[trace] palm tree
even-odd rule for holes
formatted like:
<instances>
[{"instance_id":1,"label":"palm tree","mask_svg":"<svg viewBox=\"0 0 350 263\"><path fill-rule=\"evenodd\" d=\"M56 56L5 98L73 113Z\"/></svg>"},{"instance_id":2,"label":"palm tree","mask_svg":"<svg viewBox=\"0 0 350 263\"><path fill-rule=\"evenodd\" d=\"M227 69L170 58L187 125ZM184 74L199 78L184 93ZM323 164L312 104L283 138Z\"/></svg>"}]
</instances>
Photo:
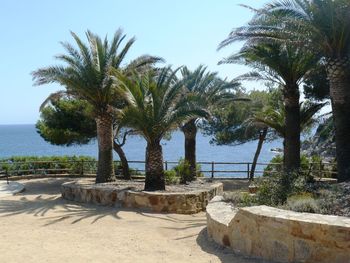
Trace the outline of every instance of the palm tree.
<instances>
[{"instance_id":1,"label":"palm tree","mask_svg":"<svg viewBox=\"0 0 350 263\"><path fill-rule=\"evenodd\" d=\"M128 72L138 67L142 68L150 62L154 62L158 59L147 56L144 56L128 64L132 69L128 67L122 68L122 63L125 57L135 40L134 38L129 39L124 45L123 42L126 36L118 29L110 43L106 38L103 40L98 36L89 31L86 33L88 44L85 44L75 33L70 32L76 42L77 48L68 43L62 43L67 53L55 57L66 64L63 66L52 66L36 70L32 74L36 85L41 85L51 83L57 83L65 87L65 90L59 91L50 95L44 102L42 106L53 100L67 95L77 99L85 100L93 107L93 114L97 127L98 151L98 166L97 170L96 183L112 181L115 179L113 164L113 121L115 117L116 110L115 106L122 98L122 93L118 86L118 83L112 73L117 71L124 72Z\"/></svg>"},{"instance_id":2,"label":"palm tree","mask_svg":"<svg viewBox=\"0 0 350 263\"><path fill-rule=\"evenodd\" d=\"M125 78L123 82L128 89L129 104L124 110L120 122L123 127L129 127L144 137L147 143L146 152L146 171L145 190L152 191L165 189L163 158L162 148L160 142L166 133L177 127L178 123L183 122L198 117L203 117L207 116L207 112L199 106L197 97L191 95L183 96L184 90L183 82L178 80L176 76L177 70L173 71L168 67L159 71L151 70L147 73L140 75L135 75L134 79Z\"/></svg>"},{"instance_id":3,"label":"palm tree","mask_svg":"<svg viewBox=\"0 0 350 263\"><path fill-rule=\"evenodd\" d=\"M181 70L182 79L184 80L187 94L197 96L202 107L207 109L209 113L211 108L220 102L230 99L234 100L233 89L239 86L239 83L235 82L227 82L218 78L217 73L213 73L207 72L207 68L200 64L194 71L190 71L187 67L183 67ZM196 145L197 123L200 118L196 117L181 124L180 129L184 133L185 141L185 161L187 161L189 165L191 173L191 178L185 178L189 181L195 180L197 174L196 167Z\"/></svg>"},{"instance_id":4,"label":"palm tree","mask_svg":"<svg viewBox=\"0 0 350 263\"><path fill-rule=\"evenodd\" d=\"M258 40L263 38L266 41L287 41L298 46L303 45L310 50L321 55L321 61L326 66L328 79L330 84L330 93L332 104L334 118L337 162L338 180L343 181L350 180L350 135L349 131L350 127L350 120L348 116L350 115L350 75L349 71L350 65L350 59L349 55L350 49L350 2L346 0L291 0L285 1L279 0L268 4L260 10L256 10L258 15L250 22L248 26L237 29L235 32L237 39L247 35L252 39ZM274 21L272 26L270 21Z\"/></svg>"},{"instance_id":5,"label":"palm tree","mask_svg":"<svg viewBox=\"0 0 350 263\"><path fill-rule=\"evenodd\" d=\"M251 41L247 35L247 41L241 50L237 53L220 62L223 63L234 63L246 65L254 69L253 71L238 77L238 80L248 80L272 82L282 87L285 112L285 116L284 121L286 126L284 152L284 167L286 172L298 171L300 167L300 110L299 101L300 95L299 90L299 86L307 74L317 63L318 57L313 54L302 49L287 44L273 43L263 43L259 41ZM228 39L223 42L220 47L224 47L236 40L231 34Z\"/></svg>"},{"instance_id":6,"label":"palm tree","mask_svg":"<svg viewBox=\"0 0 350 263\"><path fill-rule=\"evenodd\" d=\"M287 129L285 123L286 114L285 109L280 103L278 109L271 106L266 106L260 111L254 112L252 117L248 119L245 125L249 126L260 127L258 146L254 158L250 174L250 180L253 180L256 164L261 150L269 129L279 137L284 138L283 144L285 145ZM300 128L301 132L305 131L315 123L314 115L322 109L327 103L313 103L307 101L300 103Z\"/></svg>"}]
</instances>

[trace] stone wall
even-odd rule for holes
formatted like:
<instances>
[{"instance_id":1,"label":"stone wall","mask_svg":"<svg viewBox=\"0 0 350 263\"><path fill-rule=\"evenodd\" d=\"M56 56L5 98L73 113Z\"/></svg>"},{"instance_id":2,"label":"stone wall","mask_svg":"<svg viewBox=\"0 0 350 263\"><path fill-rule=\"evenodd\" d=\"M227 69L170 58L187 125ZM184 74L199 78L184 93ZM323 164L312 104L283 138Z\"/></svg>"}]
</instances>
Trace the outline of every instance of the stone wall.
<instances>
[{"instance_id":1,"label":"stone wall","mask_svg":"<svg viewBox=\"0 0 350 263\"><path fill-rule=\"evenodd\" d=\"M217 243L232 248L235 252L250 256L278 262L299 262L350 263L350 218L306 213L300 213L263 206L248 207L239 209L235 208L229 203L223 202L222 197L217 196L207 205L207 223L208 235L214 239Z\"/></svg>"},{"instance_id":2,"label":"stone wall","mask_svg":"<svg viewBox=\"0 0 350 263\"><path fill-rule=\"evenodd\" d=\"M113 186L103 185L87 184L79 181L77 182L64 183L61 188L62 197L69 200L86 203L90 203L109 206L113 206L133 208L140 208L155 212L161 212L185 214L192 214L204 211L209 201L215 196L223 194L223 187L222 183L215 183L203 189L194 190L187 192L171 193L173 192L157 192L135 191L127 188L119 189Z\"/></svg>"}]
</instances>

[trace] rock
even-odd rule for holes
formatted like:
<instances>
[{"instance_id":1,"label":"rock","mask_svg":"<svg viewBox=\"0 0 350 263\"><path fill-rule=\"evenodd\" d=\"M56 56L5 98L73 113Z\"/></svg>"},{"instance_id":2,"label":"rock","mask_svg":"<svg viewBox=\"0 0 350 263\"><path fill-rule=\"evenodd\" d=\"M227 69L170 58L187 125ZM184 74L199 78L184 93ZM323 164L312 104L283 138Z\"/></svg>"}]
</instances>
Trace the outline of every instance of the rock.
<instances>
[{"instance_id":1,"label":"rock","mask_svg":"<svg viewBox=\"0 0 350 263\"><path fill-rule=\"evenodd\" d=\"M218 243L222 245L231 247L236 253L278 262L298 262L323 263L336 262L343 263L350 262L350 218L334 216L304 213L300 213L263 206L259 206L236 209L229 203L224 202L222 197L218 196L211 200L207 208L207 224L208 236L212 238ZM346 188L349 186L350 191L350 185L346 184Z\"/></svg>"},{"instance_id":2,"label":"rock","mask_svg":"<svg viewBox=\"0 0 350 263\"><path fill-rule=\"evenodd\" d=\"M215 195L223 193L223 187L222 183L214 183L194 182L183 188L179 187L167 187L174 189L180 189L180 192L171 192L165 191L147 192L140 190L139 183L134 183L135 187L128 185L127 186L128 182L113 183L95 184L89 181L80 181L65 183L61 186L62 197L69 200L87 203L92 203L100 205L117 206L121 206L133 208L141 208L156 212L164 212L186 214L191 214L200 212L205 210L207 204ZM133 181L128 183L133 184ZM186 187L189 189L186 192Z\"/></svg>"}]
</instances>

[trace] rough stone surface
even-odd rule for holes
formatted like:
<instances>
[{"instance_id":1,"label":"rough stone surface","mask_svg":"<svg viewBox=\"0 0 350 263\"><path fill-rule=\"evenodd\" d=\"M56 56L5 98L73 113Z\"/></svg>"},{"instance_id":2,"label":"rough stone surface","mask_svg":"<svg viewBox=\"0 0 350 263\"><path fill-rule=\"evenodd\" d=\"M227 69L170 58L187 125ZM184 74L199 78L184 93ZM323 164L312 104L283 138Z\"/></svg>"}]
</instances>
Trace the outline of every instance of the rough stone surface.
<instances>
[{"instance_id":1,"label":"rough stone surface","mask_svg":"<svg viewBox=\"0 0 350 263\"><path fill-rule=\"evenodd\" d=\"M201 183L187 186L180 188L172 187L178 191L172 192L165 191L149 192L140 190L139 184L129 184L125 182L118 184L94 184L87 180L81 180L74 182L66 183L62 184L61 189L62 197L69 200L108 206L121 206L131 208L140 208L155 212L160 212L186 214L190 214L197 213L205 210L208 203L214 196L223 194L223 187L222 183Z\"/></svg>"},{"instance_id":2,"label":"rough stone surface","mask_svg":"<svg viewBox=\"0 0 350 263\"><path fill-rule=\"evenodd\" d=\"M230 204L223 201L221 195L213 198L207 207L207 223L208 235L221 245L230 247L236 252L246 255L279 262L303 262L346 263L350 263L350 218L345 217L293 212L274 208L266 206L259 206L236 209Z\"/></svg>"}]
</instances>

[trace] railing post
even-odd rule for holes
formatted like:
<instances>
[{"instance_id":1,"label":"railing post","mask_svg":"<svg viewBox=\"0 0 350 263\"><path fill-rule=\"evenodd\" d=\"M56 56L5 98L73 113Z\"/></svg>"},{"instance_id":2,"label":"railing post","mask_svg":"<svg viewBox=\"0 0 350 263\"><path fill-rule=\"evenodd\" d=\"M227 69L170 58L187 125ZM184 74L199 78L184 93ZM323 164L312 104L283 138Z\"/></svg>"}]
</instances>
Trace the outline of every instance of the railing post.
<instances>
[{"instance_id":1,"label":"railing post","mask_svg":"<svg viewBox=\"0 0 350 263\"><path fill-rule=\"evenodd\" d=\"M9 178L8 169L5 169L5 173L7 182L8 185L9 183L9 179L8 176Z\"/></svg>"},{"instance_id":2,"label":"railing post","mask_svg":"<svg viewBox=\"0 0 350 263\"><path fill-rule=\"evenodd\" d=\"M81 163L81 176L85 175L84 174L84 160L82 160Z\"/></svg>"},{"instance_id":3,"label":"railing post","mask_svg":"<svg viewBox=\"0 0 350 263\"><path fill-rule=\"evenodd\" d=\"M211 164L211 178L214 178L214 167L215 163L213 161Z\"/></svg>"},{"instance_id":4,"label":"railing post","mask_svg":"<svg viewBox=\"0 0 350 263\"><path fill-rule=\"evenodd\" d=\"M250 163L247 163L247 178L250 179Z\"/></svg>"},{"instance_id":5,"label":"railing post","mask_svg":"<svg viewBox=\"0 0 350 263\"><path fill-rule=\"evenodd\" d=\"M165 169L167 172L168 168L168 163L169 162L165 161Z\"/></svg>"}]
</instances>

